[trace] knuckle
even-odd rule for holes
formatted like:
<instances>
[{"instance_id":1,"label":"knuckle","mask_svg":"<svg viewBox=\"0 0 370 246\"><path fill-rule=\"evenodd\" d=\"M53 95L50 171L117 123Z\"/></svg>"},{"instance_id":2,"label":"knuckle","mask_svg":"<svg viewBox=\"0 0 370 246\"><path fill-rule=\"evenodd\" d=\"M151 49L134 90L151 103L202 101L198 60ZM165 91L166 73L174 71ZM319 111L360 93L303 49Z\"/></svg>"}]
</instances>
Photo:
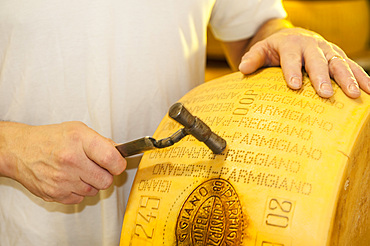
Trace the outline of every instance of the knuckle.
<instances>
[{"instance_id":1,"label":"knuckle","mask_svg":"<svg viewBox=\"0 0 370 246\"><path fill-rule=\"evenodd\" d=\"M261 41L259 41L255 43L252 47L254 49L263 49L265 47L266 43L267 42Z\"/></svg>"},{"instance_id":2,"label":"knuckle","mask_svg":"<svg viewBox=\"0 0 370 246\"><path fill-rule=\"evenodd\" d=\"M104 176L101 182L101 189L103 190L107 189L112 185L113 181L113 175L104 175Z\"/></svg>"},{"instance_id":3,"label":"knuckle","mask_svg":"<svg viewBox=\"0 0 370 246\"><path fill-rule=\"evenodd\" d=\"M316 41L319 47L322 48L332 49L331 44L326 41L326 40L319 38L317 38Z\"/></svg>"},{"instance_id":4,"label":"knuckle","mask_svg":"<svg viewBox=\"0 0 370 246\"><path fill-rule=\"evenodd\" d=\"M76 204L80 204L84 199L84 197L82 196L72 195L60 201L59 202L66 205Z\"/></svg>"},{"instance_id":5,"label":"knuckle","mask_svg":"<svg viewBox=\"0 0 370 246\"><path fill-rule=\"evenodd\" d=\"M69 140L73 142L80 142L82 138L81 133L78 129L74 128L69 130L68 129L67 135Z\"/></svg>"},{"instance_id":6,"label":"knuckle","mask_svg":"<svg viewBox=\"0 0 370 246\"><path fill-rule=\"evenodd\" d=\"M330 60L329 65L328 63L331 73L336 74L341 71L344 67L344 61L343 61L339 59L335 59L331 61Z\"/></svg>"},{"instance_id":7,"label":"knuckle","mask_svg":"<svg viewBox=\"0 0 370 246\"><path fill-rule=\"evenodd\" d=\"M49 202L56 201L61 201L65 199L66 195L65 195L63 190L53 186L54 187L48 187L45 191L45 195L44 200L47 201L51 201Z\"/></svg>"},{"instance_id":8,"label":"knuckle","mask_svg":"<svg viewBox=\"0 0 370 246\"><path fill-rule=\"evenodd\" d=\"M117 157L116 159L116 154L112 149L108 149L110 150L107 150L104 154L102 158L102 162L104 165L108 165L116 161Z\"/></svg>"},{"instance_id":9,"label":"knuckle","mask_svg":"<svg viewBox=\"0 0 370 246\"><path fill-rule=\"evenodd\" d=\"M58 151L56 154L56 156L58 163L65 164L73 164L77 162L77 159L76 154L66 149L65 149Z\"/></svg>"},{"instance_id":10,"label":"knuckle","mask_svg":"<svg viewBox=\"0 0 370 246\"><path fill-rule=\"evenodd\" d=\"M122 164L122 159L124 158L120 156L115 149L111 149L107 151L106 152L102 160L102 165L105 167L109 167L109 172L114 175L118 175L123 172L125 165Z\"/></svg>"},{"instance_id":11,"label":"knuckle","mask_svg":"<svg viewBox=\"0 0 370 246\"><path fill-rule=\"evenodd\" d=\"M259 41L253 45L250 50L250 51L254 53L259 53L257 54L262 55L266 53L266 51L271 50L268 47L268 45L266 41ZM244 55L246 56L250 56L250 53L249 52Z\"/></svg>"},{"instance_id":12,"label":"knuckle","mask_svg":"<svg viewBox=\"0 0 370 246\"><path fill-rule=\"evenodd\" d=\"M97 164L101 167L105 169L109 172L114 175L118 175L122 173L124 170L126 165L126 161L125 160L117 150L111 145L109 145L109 148L105 148L105 149L99 157L98 161L97 159Z\"/></svg>"},{"instance_id":13,"label":"knuckle","mask_svg":"<svg viewBox=\"0 0 370 246\"><path fill-rule=\"evenodd\" d=\"M87 196L95 196L98 192L99 190L90 185L86 185L83 190L82 193L83 194Z\"/></svg>"},{"instance_id":14,"label":"knuckle","mask_svg":"<svg viewBox=\"0 0 370 246\"><path fill-rule=\"evenodd\" d=\"M96 189L92 189L92 191L90 191L89 195L92 196L98 195L96 194L100 191Z\"/></svg>"},{"instance_id":15,"label":"knuckle","mask_svg":"<svg viewBox=\"0 0 370 246\"><path fill-rule=\"evenodd\" d=\"M89 194L95 189L93 187L89 185L85 185L83 189L82 190L82 194Z\"/></svg>"},{"instance_id":16,"label":"knuckle","mask_svg":"<svg viewBox=\"0 0 370 246\"><path fill-rule=\"evenodd\" d=\"M70 141L77 142L81 141L83 136L82 129L86 127L88 127L82 122L76 121L72 121L70 122L65 122L61 124L63 124L66 138L70 140Z\"/></svg>"},{"instance_id":17,"label":"knuckle","mask_svg":"<svg viewBox=\"0 0 370 246\"><path fill-rule=\"evenodd\" d=\"M291 43L300 43L304 37L305 36L301 34L297 35L290 34L286 36L286 40L285 44L287 45L291 45Z\"/></svg>"}]
</instances>

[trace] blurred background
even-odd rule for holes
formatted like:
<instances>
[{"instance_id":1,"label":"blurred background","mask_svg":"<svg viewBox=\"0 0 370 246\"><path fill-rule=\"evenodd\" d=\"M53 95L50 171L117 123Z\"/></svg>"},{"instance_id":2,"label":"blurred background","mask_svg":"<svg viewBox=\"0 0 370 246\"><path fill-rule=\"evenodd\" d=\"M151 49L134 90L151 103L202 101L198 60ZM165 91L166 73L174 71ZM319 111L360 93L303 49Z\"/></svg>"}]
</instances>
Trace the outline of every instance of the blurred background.
<instances>
[{"instance_id":1,"label":"blurred background","mask_svg":"<svg viewBox=\"0 0 370 246\"><path fill-rule=\"evenodd\" d=\"M370 0L327 0L323 1L319 0L282 0L288 15L288 19L296 26L303 27L321 34L324 38L336 44L344 50L350 58L354 60L358 63L370 74ZM228 66L219 42L215 39L210 31L208 33L207 56L207 65L205 81L213 79L232 72Z\"/></svg>"}]
</instances>

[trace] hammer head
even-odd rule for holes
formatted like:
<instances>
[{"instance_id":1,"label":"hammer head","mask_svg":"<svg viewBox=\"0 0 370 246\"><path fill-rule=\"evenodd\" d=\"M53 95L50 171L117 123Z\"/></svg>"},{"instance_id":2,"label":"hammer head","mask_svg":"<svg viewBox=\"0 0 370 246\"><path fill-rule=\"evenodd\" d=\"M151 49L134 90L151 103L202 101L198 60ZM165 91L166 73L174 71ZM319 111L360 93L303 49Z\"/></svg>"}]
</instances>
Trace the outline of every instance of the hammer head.
<instances>
[{"instance_id":1,"label":"hammer head","mask_svg":"<svg viewBox=\"0 0 370 246\"><path fill-rule=\"evenodd\" d=\"M187 133L192 135L198 140L205 143L207 147L211 149L213 153L218 154L222 152L226 147L227 144L225 140L216 134L201 120L197 117L192 115L184 106L182 103L176 103L169 109L169 116L184 126Z\"/></svg>"}]
</instances>

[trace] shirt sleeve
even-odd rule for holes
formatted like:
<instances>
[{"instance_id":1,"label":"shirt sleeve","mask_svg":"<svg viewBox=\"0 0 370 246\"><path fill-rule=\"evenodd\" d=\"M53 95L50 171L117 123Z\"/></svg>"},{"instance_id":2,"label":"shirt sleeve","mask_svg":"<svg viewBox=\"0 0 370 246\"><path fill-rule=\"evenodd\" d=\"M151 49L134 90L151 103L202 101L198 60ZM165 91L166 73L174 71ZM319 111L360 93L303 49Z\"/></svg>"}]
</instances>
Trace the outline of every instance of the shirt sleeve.
<instances>
[{"instance_id":1,"label":"shirt sleeve","mask_svg":"<svg viewBox=\"0 0 370 246\"><path fill-rule=\"evenodd\" d=\"M287 14L284 8L281 0L217 0L213 8L210 20L210 27L216 39L224 41L236 41L252 37L261 25L266 21L273 18L285 18Z\"/></svg>"}]
</instances>

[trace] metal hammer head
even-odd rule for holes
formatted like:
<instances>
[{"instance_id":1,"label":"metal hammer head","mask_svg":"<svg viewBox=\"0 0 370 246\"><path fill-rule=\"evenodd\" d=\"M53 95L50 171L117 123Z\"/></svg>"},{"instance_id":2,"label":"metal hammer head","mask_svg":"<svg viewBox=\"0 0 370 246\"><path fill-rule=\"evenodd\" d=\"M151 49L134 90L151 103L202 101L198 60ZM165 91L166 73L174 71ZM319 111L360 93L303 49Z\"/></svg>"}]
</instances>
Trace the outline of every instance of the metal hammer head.
<instances>
[{"instance_id":1,"label":"metal hammer head","mask_svg":"<svg viewBox=\"0 0 370 246\"><path fill-rule=\"evenodd\" d=\"M169 116L184 126L187 133L192 135L198 140L205 143L212 151L213 153L218 154L222 152L226 147L226 141L222 138L216 134L201 120L197 117L192 115L184 106L182 103L176 103L172 105L169 111Z\"/></svg>"}]
</instances>

